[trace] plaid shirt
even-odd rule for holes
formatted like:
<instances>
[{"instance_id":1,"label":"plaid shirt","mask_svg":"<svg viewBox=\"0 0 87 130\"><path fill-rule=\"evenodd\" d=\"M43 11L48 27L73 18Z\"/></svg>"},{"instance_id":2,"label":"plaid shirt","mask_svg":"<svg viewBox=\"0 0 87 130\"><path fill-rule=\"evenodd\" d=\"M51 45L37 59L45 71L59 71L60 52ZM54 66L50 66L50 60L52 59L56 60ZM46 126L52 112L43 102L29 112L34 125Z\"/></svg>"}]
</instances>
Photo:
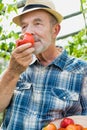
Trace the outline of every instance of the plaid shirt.
<instances>
[{"instance_id":1,"label":"plaid shirt","mask_svg":"<svg viewBox=\"0 0 87 130\"><path fill-rule=\"evenodd\" d=\"M63 51L61 55L54 60L51 64L46 67L43 66L36 60L27 68L25 72L21 75L16 87L12 100L7 109L6 115L3 123L2 128L4 130L41 130L46 124L55 119L61 118L66 116L83 114L81 115L87 115L87 75L86 71L87 66L87 62L83 61L79 59L68 57L66 51Z\"/></svg>"}]
</instances>

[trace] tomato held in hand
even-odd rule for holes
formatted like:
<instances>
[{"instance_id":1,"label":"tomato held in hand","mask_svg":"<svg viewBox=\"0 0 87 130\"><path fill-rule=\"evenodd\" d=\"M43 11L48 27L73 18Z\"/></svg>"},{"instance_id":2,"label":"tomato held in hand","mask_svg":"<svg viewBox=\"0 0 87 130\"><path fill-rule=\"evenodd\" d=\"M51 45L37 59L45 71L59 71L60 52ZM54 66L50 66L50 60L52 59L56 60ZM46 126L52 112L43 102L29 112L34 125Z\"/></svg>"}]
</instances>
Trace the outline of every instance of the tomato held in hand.
<instances>
[{"instance_id":1,"label":"tomato held in hand","mask_svg":"<svg viewBox=\"0 0 87 130\"><path fill-rule=\"evenodd\" d=\"M60 124L60 127L65 128L70 124L74 124L74 123L73 119L67 117L63 119Z\"/></svg>"},{"instance_id":2,"label":"tomato held in hand","mask_svg":"<svg viewBox=\"0 0 87 130\"><path fill-rule=\"evenodd\" d=\"M57 130L56 126L52 123L48 124L45 128L44 126L43 130Z\"/></svg>"},{"instance_id":3,"label":"tomato held in hand","mask_svg":"<svg viewBox=\"0 0 87 130\"><path fill-rule=\"evenodd\" d=\"M28 43L32 43L32 47L34 44L34 39L33 35L27 32L24 34L24 35L23 39L20 39L16 40L16 47L17 47L24 44Z\"/></svg>"}]
</instances>

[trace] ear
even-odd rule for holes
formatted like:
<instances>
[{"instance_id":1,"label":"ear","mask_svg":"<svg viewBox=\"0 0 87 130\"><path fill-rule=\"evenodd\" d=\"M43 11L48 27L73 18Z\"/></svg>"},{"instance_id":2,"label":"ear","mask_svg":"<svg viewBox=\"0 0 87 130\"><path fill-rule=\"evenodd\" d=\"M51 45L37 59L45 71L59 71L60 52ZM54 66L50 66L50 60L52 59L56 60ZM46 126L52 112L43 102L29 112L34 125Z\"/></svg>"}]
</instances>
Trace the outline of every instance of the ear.
<instances>
[{"instance_id":1,"label":"ear","mask_svg":"<svg viewBox=\"0 0 87 130\"><path fill-rule=\"evenodd\" d=\"M59 32L61 27L60 26L59 24L55 24L53 28L53 38L57 38L55 37L57 36Z\"/></svg>"}]
</instances>

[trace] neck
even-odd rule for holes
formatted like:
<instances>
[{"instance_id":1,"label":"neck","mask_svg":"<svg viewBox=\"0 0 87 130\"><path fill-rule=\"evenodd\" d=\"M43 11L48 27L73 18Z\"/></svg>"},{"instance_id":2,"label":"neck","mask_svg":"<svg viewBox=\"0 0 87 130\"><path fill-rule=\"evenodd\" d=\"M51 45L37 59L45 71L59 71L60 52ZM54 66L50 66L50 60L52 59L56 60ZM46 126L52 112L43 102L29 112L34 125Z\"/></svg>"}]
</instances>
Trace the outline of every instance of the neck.
<instances>
[{"instance_id":1,"label":"neck","mask_svg":"<svg viewBox=\"0 0 87 130\"><path fill-rule=\"evenodd\" d=\"M39 54L39 55L36 56L40 62L43 66L47 66L56 58L61 54L62 50L62 48L56 47L54 46L53 48L53 45L51 49L51 46L48 50L47 48L47 51L44 52Z\"/></svg>"}]
</instances>

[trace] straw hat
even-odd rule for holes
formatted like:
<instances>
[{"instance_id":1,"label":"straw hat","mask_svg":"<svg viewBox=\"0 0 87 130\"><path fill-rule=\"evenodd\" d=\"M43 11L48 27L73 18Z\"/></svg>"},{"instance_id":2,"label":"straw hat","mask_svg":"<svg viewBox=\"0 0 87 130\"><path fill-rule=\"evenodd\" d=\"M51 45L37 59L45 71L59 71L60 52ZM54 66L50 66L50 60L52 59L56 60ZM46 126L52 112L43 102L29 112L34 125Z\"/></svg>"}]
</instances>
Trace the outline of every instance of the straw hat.
<instances>
[{"instance_id":1,"label":"straw hat","mask_svg":"<svg viewBox=\"0 0 87 130\"><path fill-rule=\"evenodd\" d=\"M61 14L60 13L56 11L54 4L51 0L26 0L26 3L24 7L22 12L18 15L13 18L13 22L18 25L20 26L20 16L28 12L29 12L40 9L48 11L50 13L57 19L58 23L60 23L61 22L63 18Z\"/></svg>"}]
</instances>

